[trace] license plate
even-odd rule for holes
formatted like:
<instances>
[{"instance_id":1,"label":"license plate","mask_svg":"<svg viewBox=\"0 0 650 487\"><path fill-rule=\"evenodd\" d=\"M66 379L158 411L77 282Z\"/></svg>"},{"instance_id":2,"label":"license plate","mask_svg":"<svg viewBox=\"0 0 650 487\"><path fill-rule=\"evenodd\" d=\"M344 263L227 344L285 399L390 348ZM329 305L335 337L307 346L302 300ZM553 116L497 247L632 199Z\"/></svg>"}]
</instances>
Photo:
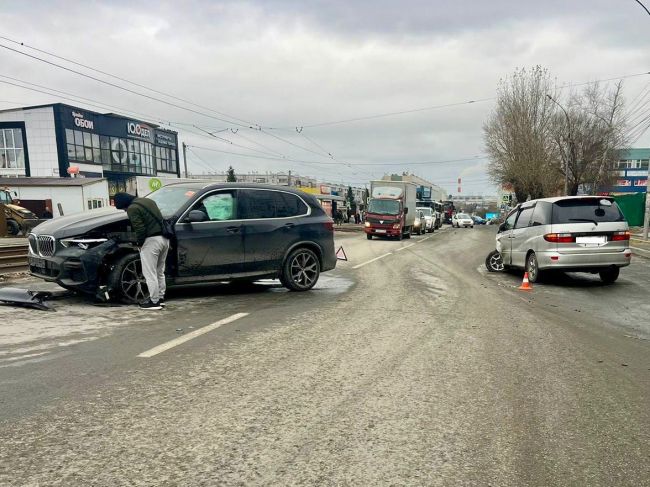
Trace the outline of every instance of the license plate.
<instances>
[{"instance_id":1,"label":"license plate","mask_svg":"<svg viewBox=\"0 0 650 487\"><path fill-rule=\"evenodd\" d=\"M30 266L39 268L44 269L46 268L46 264L44 259L39 258L35 257L29 257L29 264Z\"/></svg>"},{"instance_id":2,"label":"license plate","mask_svg":"<svg viewBox=\"0 0 650 487\"><path fill-rule=\"evenodd\" d=\"M606 243L606 237L604 236L587 236L583 237L576 237L576 244L595 245L601 245Z\"/></svg>"},{"instance_id":3,"label":"license plate","mask_svg":"<svg viewBox=\"0 0 650 487\"><path fill-rule=\"evenodd\" d=\"M384 229L379 229L375 230L375 233L384 233L388 232Z\"/></svg>"}]
</instances>

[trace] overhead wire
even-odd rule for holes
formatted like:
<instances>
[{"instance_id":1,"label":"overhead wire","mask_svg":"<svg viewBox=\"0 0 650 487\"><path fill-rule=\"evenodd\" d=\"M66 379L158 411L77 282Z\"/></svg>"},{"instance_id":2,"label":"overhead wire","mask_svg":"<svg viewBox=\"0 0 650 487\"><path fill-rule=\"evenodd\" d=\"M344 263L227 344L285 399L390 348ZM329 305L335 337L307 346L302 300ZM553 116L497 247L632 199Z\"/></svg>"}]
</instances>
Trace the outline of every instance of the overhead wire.
<instances>
[{"instance_id":1,"label":"overhead wire","mask_svg":"<svg viewBox=\"0 0 650 487\"><path fill-rule=\"evenodd\" d=\"M49 51L43 50L8 37L0 35L0 39L13 43L32 50L67 62L84 68L110 77L170 98L189 104L198 108L204 109L231 119L250 125L257 125L255 124L212 108L197 104L189 100L167 93L155 89L150 87L96 68L72 59L61 56Z\"/></svg>"}]
</instances>

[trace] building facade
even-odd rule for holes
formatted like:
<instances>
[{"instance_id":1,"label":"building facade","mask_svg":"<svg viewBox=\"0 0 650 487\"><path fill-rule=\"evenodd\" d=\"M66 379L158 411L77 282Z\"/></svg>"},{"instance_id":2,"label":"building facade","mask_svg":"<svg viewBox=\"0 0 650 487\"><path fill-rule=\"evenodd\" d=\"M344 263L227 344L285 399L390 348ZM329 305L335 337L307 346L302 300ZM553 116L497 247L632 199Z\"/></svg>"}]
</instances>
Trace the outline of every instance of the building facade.
<instances>
[{"instance_id":1,"label":"building facade","mask_svg":"<svg viewBox=\"0 0 650 487\"><path fill-rule=\"evenodd\" d=\"M616 180L608 192L615 193L642 193L647 192L648 176L648 170L650 162L650 148L638 148L622 151L616 170Z\"/></svg>"},{"instance_id":2,"label":"building facade","mask_svg":"<svg viewBox=\"0 0 650 487\"><path fill-rule=\"evenodd\" d=\"M47 177L69 177L70 173L85 177L102 177L107 179L110 195L130 189L136 176L180 177L180 164L177 133L150 123L111 113L103 114L64 104L53 104L13 109L0 111L0 176Z\"/></svg>"}]
</instances>

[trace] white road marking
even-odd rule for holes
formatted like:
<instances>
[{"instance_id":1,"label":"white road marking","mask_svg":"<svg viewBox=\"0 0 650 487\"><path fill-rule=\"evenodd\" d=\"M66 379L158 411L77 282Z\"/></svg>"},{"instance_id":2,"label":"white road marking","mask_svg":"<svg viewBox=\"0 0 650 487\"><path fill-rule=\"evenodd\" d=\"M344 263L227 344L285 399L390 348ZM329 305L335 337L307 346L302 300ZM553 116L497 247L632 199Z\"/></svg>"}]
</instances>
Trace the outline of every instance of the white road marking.
<instances>
[{"instance_id":1,"label":"white road marking","mask_svg":"<svg viewBox=\"0 0 650 487\"><path fill-rule=\"evenodd\" d=\"M214 330L226 324L230 323L246 316L250 313L237 313L221 320L191 332L162 344L144 352L139 354L138 357L145 358L149 358L166 351L204 334Z\"/></svg>"},{"instance_id":2,"label":"white road marking","mask_svg":"<svg viewBox=\"0 0 650 487\"><path fill-rule=\"evenodd\" d=\"M427 240L431 238L432 238L432 236L428 236L424 238L417 241L416 243L419 243Z\"/></svg>"},{"instance_id":3,"label":"white road marking","mask_svg":"<svg viewBox=\"0 0 650 487\"><path fill-rule=\"evenodd\" d=\"M412 244L402 247L398 249L396 249L396 252L398 252L414 246L415 244L416 243L412 243Z\"/></svg>"},{"instance_id":4,"label":"white road marking","mask_svg":"<svg viewBox=\"0 0 650 487\"><path fill-rule=\"evenodd\" d=\"M357 269L368 264L388 256L393 254L391 253L393 252L389 252L387 253L382 255L378 257L374 258L370 260L357 265L352 268L353 269Z\"/></svg>"}]
</instances>

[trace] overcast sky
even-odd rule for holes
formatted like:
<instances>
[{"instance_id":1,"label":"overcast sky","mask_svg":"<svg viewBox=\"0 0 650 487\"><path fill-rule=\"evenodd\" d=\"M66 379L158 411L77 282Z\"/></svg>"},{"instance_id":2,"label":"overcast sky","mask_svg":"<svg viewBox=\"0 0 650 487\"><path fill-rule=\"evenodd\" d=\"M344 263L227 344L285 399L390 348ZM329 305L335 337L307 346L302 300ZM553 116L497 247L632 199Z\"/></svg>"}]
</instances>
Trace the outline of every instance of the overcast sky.
<instances>
[{"instance_id":1,"label":"overcast sky","mask_svg":"<svg viewBox=\"0 0 650 487\"><path fill-rule=\"evenodd\" d=\"M332 181L360 185L387 172L410 171L456 193L456 178L463 177L462 194L492 194L496 191L487 180L481 127L494 102L487 101L328 125L313 125L494 97L498 81L518 67L545 66L561 85L650 72L650 18L634 0L540 0L370 1L355 0L299 1L267 0L262 1L222 1L8 2L0 11L0 35L81 62L154 89L194 102L200 108L85 70L95 76L200 112L195 113L126 92L0 48L0 74L71 93L117 107L111 111L0 83L0 108L59 101L101 111L138 112L143 120L171 122L191 148L188 154L190 172L223 171L231 164L238 172L290 171ZM626 99L633 100L650 81L649 75L625 79ZM0 39L0 43L78 69L72 65ZM193 126L209 131L231 129L217 134L233 143L215 139ZM635 146L649 147L650 137L646 133ZM211 149L263 157L259 158L221 153ZM261 132L248 126L266 127Z\"/></svg>"}]
</instances>

